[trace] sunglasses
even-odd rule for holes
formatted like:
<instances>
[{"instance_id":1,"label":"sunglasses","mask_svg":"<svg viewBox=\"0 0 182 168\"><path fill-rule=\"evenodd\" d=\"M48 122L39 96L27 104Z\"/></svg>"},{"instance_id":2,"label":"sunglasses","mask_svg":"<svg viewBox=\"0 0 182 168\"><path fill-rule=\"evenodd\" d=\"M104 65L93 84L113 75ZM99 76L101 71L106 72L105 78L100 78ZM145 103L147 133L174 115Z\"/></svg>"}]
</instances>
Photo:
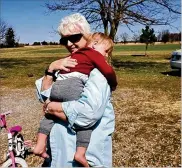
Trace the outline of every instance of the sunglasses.
<instances>
[{"instance_id":1,"label":"sunglasses","mask_svg":"<svg viewBox=\"0 0 182 168\"><path fill-rule=\"evenodd\" d=\"M71 43L75 43L79 42L83 35L81 34L73 34L75 35L71 35L66 37L62 37L60 40L60 44L63 45L67 45L69 40Z\"/></svg>"}]
</instances>

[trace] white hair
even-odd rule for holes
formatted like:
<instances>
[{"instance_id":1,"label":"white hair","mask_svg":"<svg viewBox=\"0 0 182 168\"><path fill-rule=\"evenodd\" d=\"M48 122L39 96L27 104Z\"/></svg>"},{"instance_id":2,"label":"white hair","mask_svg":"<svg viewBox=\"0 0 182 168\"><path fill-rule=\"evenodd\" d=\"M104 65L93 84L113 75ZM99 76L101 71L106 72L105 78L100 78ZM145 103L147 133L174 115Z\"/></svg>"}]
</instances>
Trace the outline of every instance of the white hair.
<instances>
[{"instance_id":1,"label":"white hair","mask_svg":"<svg viewBox=\"0 0 182 168\"><path fill-rule=\"evenodd\" d=\"M74 34L82 33L83 35L87 35L91 33L90 30L90 26L85 17L79 13L75 13L75 14L70 15L63 18L60 23L58 29L58 33L62 36L66 36Z\"/></svg>"}]
</instances>

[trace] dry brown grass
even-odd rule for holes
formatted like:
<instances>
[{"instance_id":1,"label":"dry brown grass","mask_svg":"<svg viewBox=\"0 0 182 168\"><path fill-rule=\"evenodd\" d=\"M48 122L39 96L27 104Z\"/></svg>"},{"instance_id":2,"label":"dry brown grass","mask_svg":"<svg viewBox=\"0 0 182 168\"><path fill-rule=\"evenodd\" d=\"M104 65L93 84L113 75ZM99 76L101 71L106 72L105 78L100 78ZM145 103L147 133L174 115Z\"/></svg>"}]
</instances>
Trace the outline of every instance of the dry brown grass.
<instances>
[{"instance_id":1,"label":"dry brown grass","mask_svg":"<svg viewBox=\"0 0 182 168\"><path fill-rule=\"evenodd\" d=\"M8 126L21 125L23 129L22 132L24 139L29 140L27 139L35 141L36 139L36 135L37 129L39 125L39 121L41 117L41 104L37 101L35 93L35 89L15 89L1 88L1 107L0 111L1 113L12 109L13 113L7 117L8 125ZM5 152L7 149L7 135L5 134L5 130L3 130L2 132L1 130L0 143L0 164L3 160L3 156ZM42 163L42 159L36 156L32 155L31 155L26 159L27 161L29 166L32 167L36 167Z\"/></svg>"},{"instance_id":2,"label":"dry brown grass","mask_svg":"<svg viewBox=\"0 0 182 168\"><path fill-rule=\"evenodd\" d=\"M157 98L152 96L154 95L148 90L136 89L120 89L115 92L113 101L115 109L116 117L116 130L113 137L113 156L114 166L135 167L165 167L169 166L172 167L176 167L180 166L181 162L180 155L180 101L173 101L169 100L165 92L159 92Z\"/></svg>"},{"instance_id":3,"label":"dry brown grass","mask_svg":"<svg viewBox=\"0 0 182 168\"><path fill-rule=\"evenodd\" d=\"M171 102L165 92L159 92L158 97L153 98L153 94L149 91L140 89L123 88L116 91L113 96L113 103L115 108L116 118L116 129L113 138L113 166L118 167L118 166L131 167L148 167L146 166L165 167L169 166L176 167L180 166L180 102L178 101ZM9 126L16 125L23 125L23 132L25 139L31 139L36 140L36 133L41 115L41 104L36 99L34 89L14 89L10 90L7 88L1 88L1 112L9 110L13 110L15 112L8 117ZM2 158L7 146L7 138L5 133L3 130L0 137L0 162L2 162ZM31 155L26 159L29 166L36 167L43 163L41 158Z\"/></svg>"}]
</instances>

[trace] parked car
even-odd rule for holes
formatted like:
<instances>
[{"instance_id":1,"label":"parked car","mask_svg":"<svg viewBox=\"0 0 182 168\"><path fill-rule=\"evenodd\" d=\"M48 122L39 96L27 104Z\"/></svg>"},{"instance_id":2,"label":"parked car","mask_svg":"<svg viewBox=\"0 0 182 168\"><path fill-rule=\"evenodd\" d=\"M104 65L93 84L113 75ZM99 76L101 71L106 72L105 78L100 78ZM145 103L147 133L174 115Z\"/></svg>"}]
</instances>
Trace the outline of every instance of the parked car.
<instances>
[{"instance_id":1,"label":"parked car","mask_svg":"<svg viewBox=\"0 0 182 168\"><path fill-rule=\"evenodd\" d=\"M172 69L181 69L181 61L182 49L178 50L172 52L172 56L170 60L170 65Z\"/></svg>"}]
</instances>

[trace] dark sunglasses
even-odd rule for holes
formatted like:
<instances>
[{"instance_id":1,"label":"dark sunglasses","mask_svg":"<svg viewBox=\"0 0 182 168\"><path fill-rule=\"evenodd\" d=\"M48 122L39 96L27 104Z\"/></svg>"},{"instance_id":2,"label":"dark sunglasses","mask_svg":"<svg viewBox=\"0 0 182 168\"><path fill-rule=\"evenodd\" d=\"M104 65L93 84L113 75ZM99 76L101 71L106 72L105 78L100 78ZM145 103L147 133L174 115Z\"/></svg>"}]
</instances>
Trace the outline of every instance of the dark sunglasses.
<instances>
[{"instance_id":1,"label":"dark sunglasses","mask_svg":"<svg viewBox=\"0 0 182 168\"><path fill-rule=\"evenodd\" d=\"M83 35L81 34L73 34L75 35L71 35L66 37L62 37L60 40L60 44L63 45L67 45L69 40L71 43L75 43L79 42Z\"/></svg>"}]
</instances>

